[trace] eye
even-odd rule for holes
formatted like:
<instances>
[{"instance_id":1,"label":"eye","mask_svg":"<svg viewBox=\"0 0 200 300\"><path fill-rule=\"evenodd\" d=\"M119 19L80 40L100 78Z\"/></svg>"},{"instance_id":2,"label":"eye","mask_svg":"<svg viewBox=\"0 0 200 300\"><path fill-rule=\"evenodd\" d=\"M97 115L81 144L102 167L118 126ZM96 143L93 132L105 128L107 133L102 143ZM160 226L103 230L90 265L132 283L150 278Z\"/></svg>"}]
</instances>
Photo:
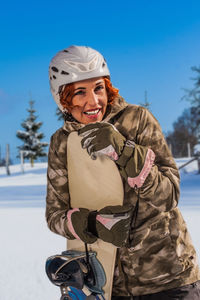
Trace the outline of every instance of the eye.
<instances>
[{"instance_id":1,"label":"eye","mask_svg":"<svg viewBox=\"0 0 200 300\"><path fill-rule=\"evenodd\" d=\"M80 95L84 95L85 93L86 92L82 90L78 90L80 91L75 92L73 96Z\"/></svg>"},{"instance_id":2,"label":"eye","mask_svg":"<svg viewBox=\"0 0 200 300\"><path fill-rule=\"evenodd\" d=\"M97 92L105 88L104 87L103 85L99 85L95 88L95 92Z\"/></svg>"}]
</instances>

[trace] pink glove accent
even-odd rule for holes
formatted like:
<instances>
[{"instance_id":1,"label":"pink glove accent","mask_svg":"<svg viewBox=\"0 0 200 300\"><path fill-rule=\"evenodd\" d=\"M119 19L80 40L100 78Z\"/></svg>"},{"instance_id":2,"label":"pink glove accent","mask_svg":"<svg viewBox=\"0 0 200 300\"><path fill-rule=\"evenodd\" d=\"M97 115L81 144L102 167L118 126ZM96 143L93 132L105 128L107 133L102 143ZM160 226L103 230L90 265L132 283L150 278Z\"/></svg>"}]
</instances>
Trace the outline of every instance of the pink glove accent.
<instances>
[{"instance_id":1,"label":"pink glove accent","mask_svg":"<svg viewBox=\"0 0 200 300\"><path fill-rule=\"evenodd\" d=\"M109 230L118 222L122 219L117 218L119 219L114 219L102 217L101 215L97 215L96 220L97 220Z\"/></svg>"},{"instance_id":2,"label":"pink glove accent","mask_svg":"<svg viewBox=\"0 0 200 300\"><path fill-rule=\"evenodd\" d=\"M155 155L153 151L150 149L148 149L147 154L146 156L144 165L139 175L133 178L129 177L128 178L127 180L129 185L133 188L135 187L140 188L143 184L146 178L150 172L151 169L155 159Z\"/></svg>"},{"instance_id":3,"label":"pink glove accent","mask_svg":"<svg viewBox=\"0 0 200 300\"><path fill-rule=\"evenodd\" d=\"M112 152L107 154L107 156L108 156L113 160L115 161L119 159L117 158L119 158L117 153L114 151Z\"/></svg>"},{"instance_id":4,"label":"pink glove accent","mask_svg":"<svg viewBox=\"0 0 200 300\"><path fill-rule=\"evenodd\" d=\"M80 240L79 236L77 235L74 229L71 219L72 214L77 211L81 211L77 208L75 208L70 210L67 212L67 214L68 228L73 235L76 239Z\"/></svg>"},{"instance_id":5,"label":"pink glove accent","mask_svg":"<svg viewBox=\"0 0 200 300\"><path fill-rule=\"evenodd\" d=\"M110 145L109 146L103 149L96 152L98 155L98 153L103 154L109 157L113 160L115 161L119 159L117 158L119 158L117 153L113 147L114 146Z\"/></svg>"}]
</instances>

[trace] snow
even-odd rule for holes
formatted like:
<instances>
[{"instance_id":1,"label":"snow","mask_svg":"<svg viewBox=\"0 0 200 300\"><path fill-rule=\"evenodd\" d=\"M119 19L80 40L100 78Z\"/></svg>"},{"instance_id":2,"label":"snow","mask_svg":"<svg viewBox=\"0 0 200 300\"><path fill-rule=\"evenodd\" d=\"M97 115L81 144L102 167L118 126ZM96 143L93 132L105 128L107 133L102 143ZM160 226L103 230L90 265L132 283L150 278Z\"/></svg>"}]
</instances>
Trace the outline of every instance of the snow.
<instances>
[{"instance_id":1,"label":"snow","mask_svg":"<svg viewBox=\"0 0 200 300\"><path fill-rule=\"evenodd\" d=\"M10 166L11 176L7 176L5 167L0 167L0 235L1 239L0 272L0 300L53 300L60 299L60 293L59 288L50 283L45 273L45 262L48 257L54 254L61 253L66 247L66 240L62 237L51 232L47 227L45 219L46 170L48 164L44 163L38 163L32 168L29 164L25 164L23 174L20 165ZM195 161L181 169L181 197L179 206L186 222L199 257L200 257L200 241L199 236L200 220L199 216L200 210L200 175L197 175L197 162ZM188 161L188 157L176 160L179 166Z\"/></svg>"},{"instance_id":2,"label":"snow","mask_svg":"<svg viewBox=\"0 0 200 300\"><path fill-rule=\"evenodd\" d=\"M59 236L54 234L47 229L44 216L45 213L44 208L16 208L1 208L0 213L1 243L1 247L0 264L1 268L0 275L0 300L55 300L60 298L60 293L59 289L50 283L45 273L45 262L47 257L62 252L65 248L65 239Z\"/></svg>"}]
</instances>

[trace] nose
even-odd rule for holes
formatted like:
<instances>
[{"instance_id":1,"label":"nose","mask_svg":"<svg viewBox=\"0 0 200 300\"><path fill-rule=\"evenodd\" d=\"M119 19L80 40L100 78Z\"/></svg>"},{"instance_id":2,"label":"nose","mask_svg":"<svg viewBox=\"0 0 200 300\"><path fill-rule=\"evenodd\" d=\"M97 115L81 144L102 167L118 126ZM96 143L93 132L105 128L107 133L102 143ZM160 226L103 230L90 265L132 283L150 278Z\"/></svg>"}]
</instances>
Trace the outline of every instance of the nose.
<instances>
[{"instance_id":1,"label":"nose","mask_svg":"<svg viewBox=\"0 0 200 300\"><path fill-rule=\"evenodd\" d=\"M88 96L87 102L89 105L94 107L97 106L98 102L99 102L98 99L98 95L94 93L96 92L92 91L91 91Z\"/></svg>"}]
</instances>

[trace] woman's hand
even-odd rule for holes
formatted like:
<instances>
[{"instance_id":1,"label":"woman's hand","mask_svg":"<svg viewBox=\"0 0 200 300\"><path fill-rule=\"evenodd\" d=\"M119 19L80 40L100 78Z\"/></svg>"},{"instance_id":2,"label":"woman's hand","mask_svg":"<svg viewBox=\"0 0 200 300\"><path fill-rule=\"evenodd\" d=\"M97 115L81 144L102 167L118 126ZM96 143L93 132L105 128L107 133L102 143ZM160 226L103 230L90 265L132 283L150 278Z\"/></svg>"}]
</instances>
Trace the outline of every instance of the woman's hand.
<instances>
[{"instance_id":1,"label":"woman's hand","mask_svg":"<svg viewBox=\"0 0 200 300\"><path fill-rule=\"evenodd\" d=\"M126 140L124 136L110 123L96 123L88 124L83 128L79 130L79 135L83 137L81 143L83 148L86 148L88 152L92 159L96 159L97 156L102 155L106 155L116 162L118 166L121 175L128 183L130 187L135 188L140 188L144 184L145 180L149 173L151 169L155 159L155 155L153 151L149 148L145 146L135 144L134 141Z\"/></svg>"},{"instance_id":2,"label":"woman's hand","mask_svg":"<svg viewBox=\"0 0 200 300\"><path fill-rule=\"evenodd\" d=\"M72 208L74 209L70 209L67 213L67 225L69 230L73 236L73 237L86 243L92 244L93 243L97 240L97 237L92 234L92 233L88 231L88 217L90 212L88 209L84 208Z\"/></svg>"},{"instance_id":3,"label":"woman's hand","mask_svg":"<svg viewBox=\"0 0 200 300\"><path fill-rule=\"evenodd\" d=\"M119 156L120 156L124 146L126 140L125 138L112 124L108 123L97 122L97 123L88 124L83 128L79 130L79 135L83 137L82 142L81 140L82 147L87 149L88 152L92 159L96 159L97 156L106 155L115 161L118 160Z\"/></svg>"},{"instance_id":4,"label":"woman's hand","mask_svg":"<svg viewBox=\"0 0 200 300\"><path fill-rule=\"evenodd\" d=\"M103 208L97 212L91 212L88 219L88 230L90 231L99 238L106 242L111 243L117 247L121 247L126 246L129 237L130 227L134 211L134 208L129 205L120 206L122 205L118 205L116 206L107 206Z\"/></svg>"},{"instance_id":5,"label":"woman's hand","mask_svg":"<svg viewBox=\"0 0 200 300\"><path fill-rule=\"evenodd\" d=\"M95 242L99 238L106 242L111 243L117 247L127 246L126 245L129 236L130 226L132 220L133 212L133 207L128 205L124 206L116 205L118 206L107 206L98 211L90 211L85 208L75 208L68 211L67 216L68 223L67 224L70 231L74 238L81 240L86 243L91 244Z\"/></svg>"}]
</instances>

